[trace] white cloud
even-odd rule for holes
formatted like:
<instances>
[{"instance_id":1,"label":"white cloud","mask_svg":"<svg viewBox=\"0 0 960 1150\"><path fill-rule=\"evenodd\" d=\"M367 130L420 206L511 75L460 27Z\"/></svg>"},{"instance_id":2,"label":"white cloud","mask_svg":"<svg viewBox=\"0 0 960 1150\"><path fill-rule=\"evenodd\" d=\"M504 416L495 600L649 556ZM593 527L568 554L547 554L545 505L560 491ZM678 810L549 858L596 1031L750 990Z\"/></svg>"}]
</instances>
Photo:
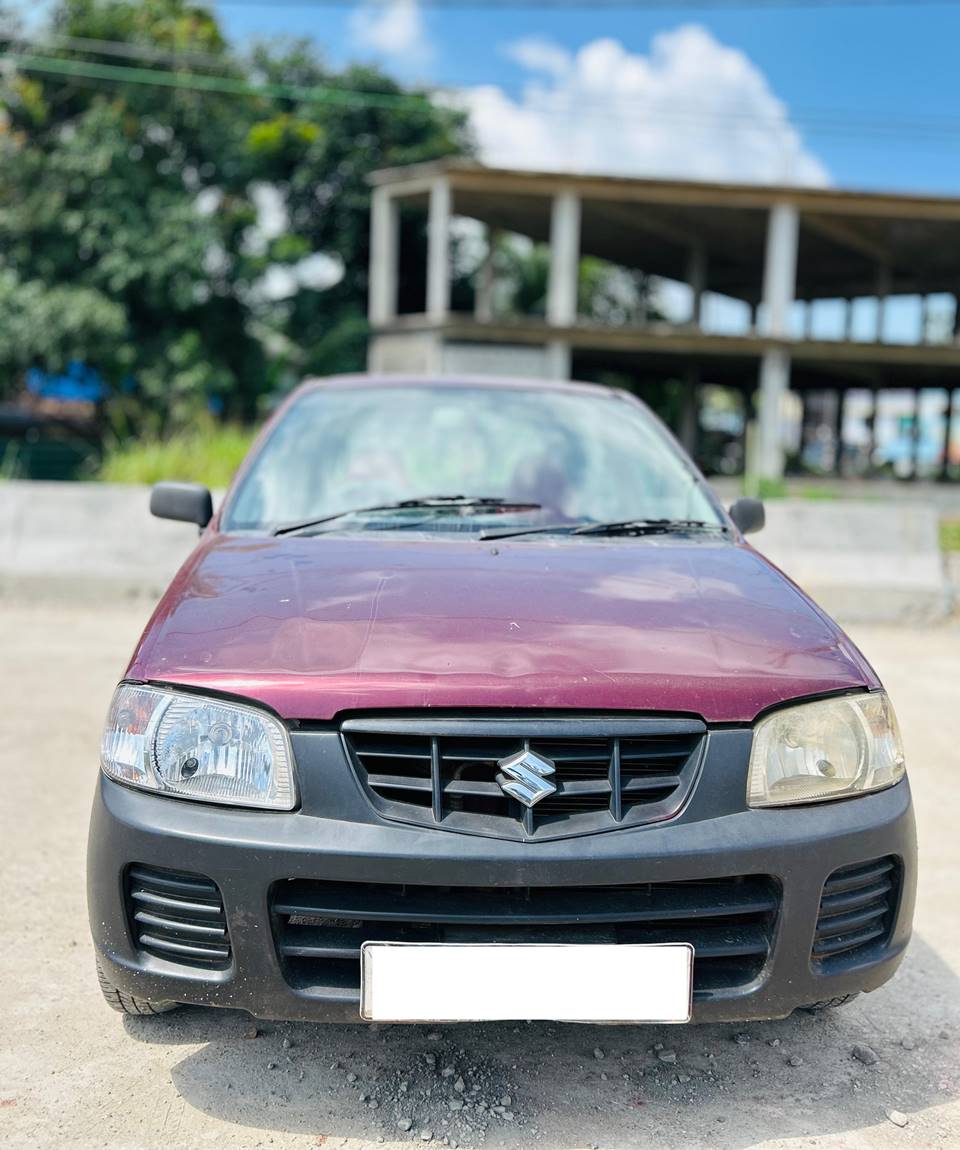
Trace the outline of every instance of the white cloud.
<instances>
[{"instance_id":1,"label":"white cloud","mask_svg":"<svg viewBox=\"0 0 960 1150\"><path fill-rule=\"evenodd\" d=\"M507 47L508 55L531 74L516 100L492 84L464 90L454 98L468 108L482 159L491 165L722 180L819 185L831 182L827 168L804 144L783 103L772 91L766 77L743 52L720 43L703 26L685 25L654 37L648 56L628 51L617 39L596 39L573 53L545 39L524 39Z\"/></svg>"},{"instance_id":2,"label":"white cloud","mask_svg":"<svg viewBox=\"0 0 960 1150\"><path fill-rule=\"evenodd\" d=\"M395 64L419 66L427 62L432 54L432 47L426 32L419 0L369 0L353 12L350 18L350 30L354 44L360 50L369 51L391 59Z\"/></svg>"}]
</instances>

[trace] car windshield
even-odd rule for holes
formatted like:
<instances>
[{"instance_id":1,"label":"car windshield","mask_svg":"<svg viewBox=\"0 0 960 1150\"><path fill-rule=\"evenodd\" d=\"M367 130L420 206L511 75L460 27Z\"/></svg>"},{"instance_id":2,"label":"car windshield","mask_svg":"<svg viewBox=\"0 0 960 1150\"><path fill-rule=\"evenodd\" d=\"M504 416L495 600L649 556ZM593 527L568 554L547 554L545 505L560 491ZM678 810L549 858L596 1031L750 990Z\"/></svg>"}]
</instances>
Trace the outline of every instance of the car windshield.
<instances>
[{"instance_id":1,"label":"car windshield","mask_svg":"<svg viewBox=\"0 0 960 1150\"><path fill-rule=\"evenodd\" d=\"M452 505L377 510L317 525L316 530L388 530L415 527L429 530L489 529L491 525L587 523L634 519L700 521L719 526L720 518L694 473L646 409L610 393L498 387L352 387L310 389L290 406L269 435L225 508L222 530L265 530L408 500L465 497ZM527 506L520 508L494 506L496 499Z\"/></svg>"}]
</instances>

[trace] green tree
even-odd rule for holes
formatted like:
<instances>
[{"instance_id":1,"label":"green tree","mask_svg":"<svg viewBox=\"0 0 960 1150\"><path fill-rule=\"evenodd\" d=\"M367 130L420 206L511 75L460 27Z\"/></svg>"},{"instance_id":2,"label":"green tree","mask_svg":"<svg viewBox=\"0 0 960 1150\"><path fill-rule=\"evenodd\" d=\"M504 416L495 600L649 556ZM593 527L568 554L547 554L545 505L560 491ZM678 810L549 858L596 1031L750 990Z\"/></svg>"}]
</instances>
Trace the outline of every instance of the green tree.
<instances>
[{"instance_id":1,"label":"green tree","mask_svg":"<svg viewBox=\"0 0 960 1150\"><path fill-rule=\"evenodd\" d=\"M325 92L326 100L304 98L276 102L251 124L247 138L251 177L269 182L283 194L289 228L271 247L266 259L291 264L311 253L326 253L343 268L340 282L321 291L304 288L280 308L279 326L299 353L298 366L306 373L362 370L365 362L369 248L370 173L378 169L432 160L471 151L464 113L436 105L424 91L407 91L377 69L354 66L339 74L326 68L306 43L283 50L263 46L253 54L254 75L265 84L292 83L303 91ZM422 229L415 220L406 222L404 241L424 245ZM417 296L423 285L407 281L400 290ZM411 257L408 265L419 269L425 261Z\"/></svg>"},{"instance_id":2,"label":"green tree","mask_svg":"<svg viewBox=\"0 0 960 1150\"><path fill-rule=\"evenodd\" d=\"M86 83L80 77L36 75L14 71L2 91L5 130L0 135L0 328L0 358L8 380L17 369L39 364L56 370L75 357L96 366L116 390L115 415L160 426L185 422L214 395L242 415L252 412L263 371L260 344L249 336L230 259L216 257L227 250L231 236L254 220L253 208L244 196L237 153L243 142L227 98L132 83ZM183 0L151 0L143 5L116 0L66 0L53 12L47 57L68 62L98 59L97 51L61 50L64 40L104 40L176 52L201 52L227 69L235 68L212 15ZM230 207L214 216L200 211L204 189L213 189Z\"/></svg>"},{"instance_id":3,"label":"green tree","mask_svg":"<svg viewBox=\"0 0 960 1150\"><path fill-rule=\"evenodd\" d=\"M73 358L99 368L115 389L110 406L115 424L157 431L184 425L214 399L228 415L249 419L282 370L325 371L361 368L365 357L369 190L366 177L373 169L465 151L465 119L369 68L330 72L307 45L258 49L248 61L232 53L210 9L187 0L60 0L50 18L46 42L29 50L47 62L15 64L23 48L13 44L0 76L0 362L1 388L31 364L57 369ZM319 253L343 269L338 283L323 290L303 276L304 260ZM258 193L266 188L279 206L283 224L266 235L258 223ZM294 288L281 300L264 288L277 268L288 268Z\"/></svg>"}]
</instances>

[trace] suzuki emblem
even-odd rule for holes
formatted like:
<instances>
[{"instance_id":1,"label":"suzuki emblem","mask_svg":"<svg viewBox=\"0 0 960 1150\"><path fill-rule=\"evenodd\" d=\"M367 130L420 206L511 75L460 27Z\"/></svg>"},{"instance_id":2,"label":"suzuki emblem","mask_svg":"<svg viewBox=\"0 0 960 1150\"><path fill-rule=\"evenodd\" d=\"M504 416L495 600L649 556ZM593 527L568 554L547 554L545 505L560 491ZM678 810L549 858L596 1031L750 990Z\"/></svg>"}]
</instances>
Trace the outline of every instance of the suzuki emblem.
<instances>
[{"instance_id":1,"label":"suzuki emblem","mask_svg":"<svg viewBox=\"0 0 960 1150\"><path fill-rule=\"evenodd\" d=\"M496 781L504 792L530 808L547 796L557 793L557 786L547 777L555 774L555 765L548 759L527 748L497 762L501 772Z\"/></svg>"}]
</instances>

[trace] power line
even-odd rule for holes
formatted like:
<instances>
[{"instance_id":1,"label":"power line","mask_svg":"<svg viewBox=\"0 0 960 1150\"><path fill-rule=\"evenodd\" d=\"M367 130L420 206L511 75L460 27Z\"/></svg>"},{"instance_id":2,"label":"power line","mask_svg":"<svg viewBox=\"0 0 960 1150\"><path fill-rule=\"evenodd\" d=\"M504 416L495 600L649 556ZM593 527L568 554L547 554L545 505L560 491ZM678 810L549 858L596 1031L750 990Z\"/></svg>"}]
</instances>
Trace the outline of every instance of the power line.
<instances>
[{"instance_id":1,"label":"power line","mask_svg":"<svg viewBox=\"0 0 960 1150\"><path fill-rule=\"evenodd\" d=\"M745 110L716 110L708 113L694 106L675 106L665 109L635 100L616 109L593 100L558 101L552 106L539 106L536 110L539 115L570 120L610 120L629 125L635 130L652 129L662 124L688 129L754 127L778 132L801 126L813 134L912 142L955 142L960 136L960 119L914 119L875 117L860 113L844 119L842 115L824 110L765 118ZM298 102L387 109L422 109L430 104L430 95L413 93L386 93L329 86L307 86L276 83L253 83L236 77L158 68L146 68L121 64L16 53L9 53L6 58L25 71L69 79L81 79L110 83L131 83L241 97L294 100ZM436 97L456 102L457 92L436 92Z\"/></svg>"},{"instance_id":2,"label":"power line","mask_svg":"<svg viewBox=\"0 0 960 1150\"><path fill-rule=\"evenodd\" d=\"M422 107L429 104L428 97L409 93L399 94L349 90L328 86L306 86L272 83L254 84L244 80L227 76L99 63L93 61L10 53L5 57L23 71L65 77L151 85L173 89L220 93L228 95L297 100L306 103L323 103L386 108Z\"/></svg>"},{"instance_id":3,"label":"power line","mask_svg":"<svg viewBox=\"0 0 960 1150\"><path fill-rule=\"evenodd\" d=\"M651 11L672 12L742 10L817 10L847 8L862 9L940 7L957 7L960 0L418 0L424 7L454 10L478 9L527 10L580 10L601 8L625 11ZM218 5L224 7L302 8L356 8L378 0L268 0L217 0Z\"/></svg>"},{"instance_id":4,"label":"power line","mask_svg":"<svg viewBox=\"0 0 960 1150\"><path fill-rule=\"evenodd\" d=\"M951 135L960 129L960 117L947 115L908 116L857 109L793 106L784 118L758 116L755 110L734 108L712 109L706 115L701 106L672 103L667 111L651 98L617 99L616 110L606 101L588 98L558 92L546 94L552 108L542 101L537 110L541 115L572 116L596 112L598 116L621 119L654 117L699 120L713 125L719 120L774 126L803 126L815 130L845 130L896 135L933 132ZM157 63L202 65L220 69L241 68L248 62L243 58L190 51L175 51L134 42L48 34L34 36L0 26L0 42L48 50L66 50ZM242 94L321 100L344 89L331 87L295 87L278 83L268 87L248 83ZM430 92L392 94L360 89L348 89L352 97L373 96L421 103L430 96ZM456 100L457 90L435 89L435 96ZM145 68L140 82L154 81L158 70ZM179 70L174 74L191 80L198 73ZM47 62L51 59L42 50L30 58ZM220 79L247 83L221 70ZM122 82L128 78L113 73L102 78ZM30 53L10 54L8 58L25 59ZM84 60L77 63L85 65L93 62Z\"/></svg>"}]
</instances>

